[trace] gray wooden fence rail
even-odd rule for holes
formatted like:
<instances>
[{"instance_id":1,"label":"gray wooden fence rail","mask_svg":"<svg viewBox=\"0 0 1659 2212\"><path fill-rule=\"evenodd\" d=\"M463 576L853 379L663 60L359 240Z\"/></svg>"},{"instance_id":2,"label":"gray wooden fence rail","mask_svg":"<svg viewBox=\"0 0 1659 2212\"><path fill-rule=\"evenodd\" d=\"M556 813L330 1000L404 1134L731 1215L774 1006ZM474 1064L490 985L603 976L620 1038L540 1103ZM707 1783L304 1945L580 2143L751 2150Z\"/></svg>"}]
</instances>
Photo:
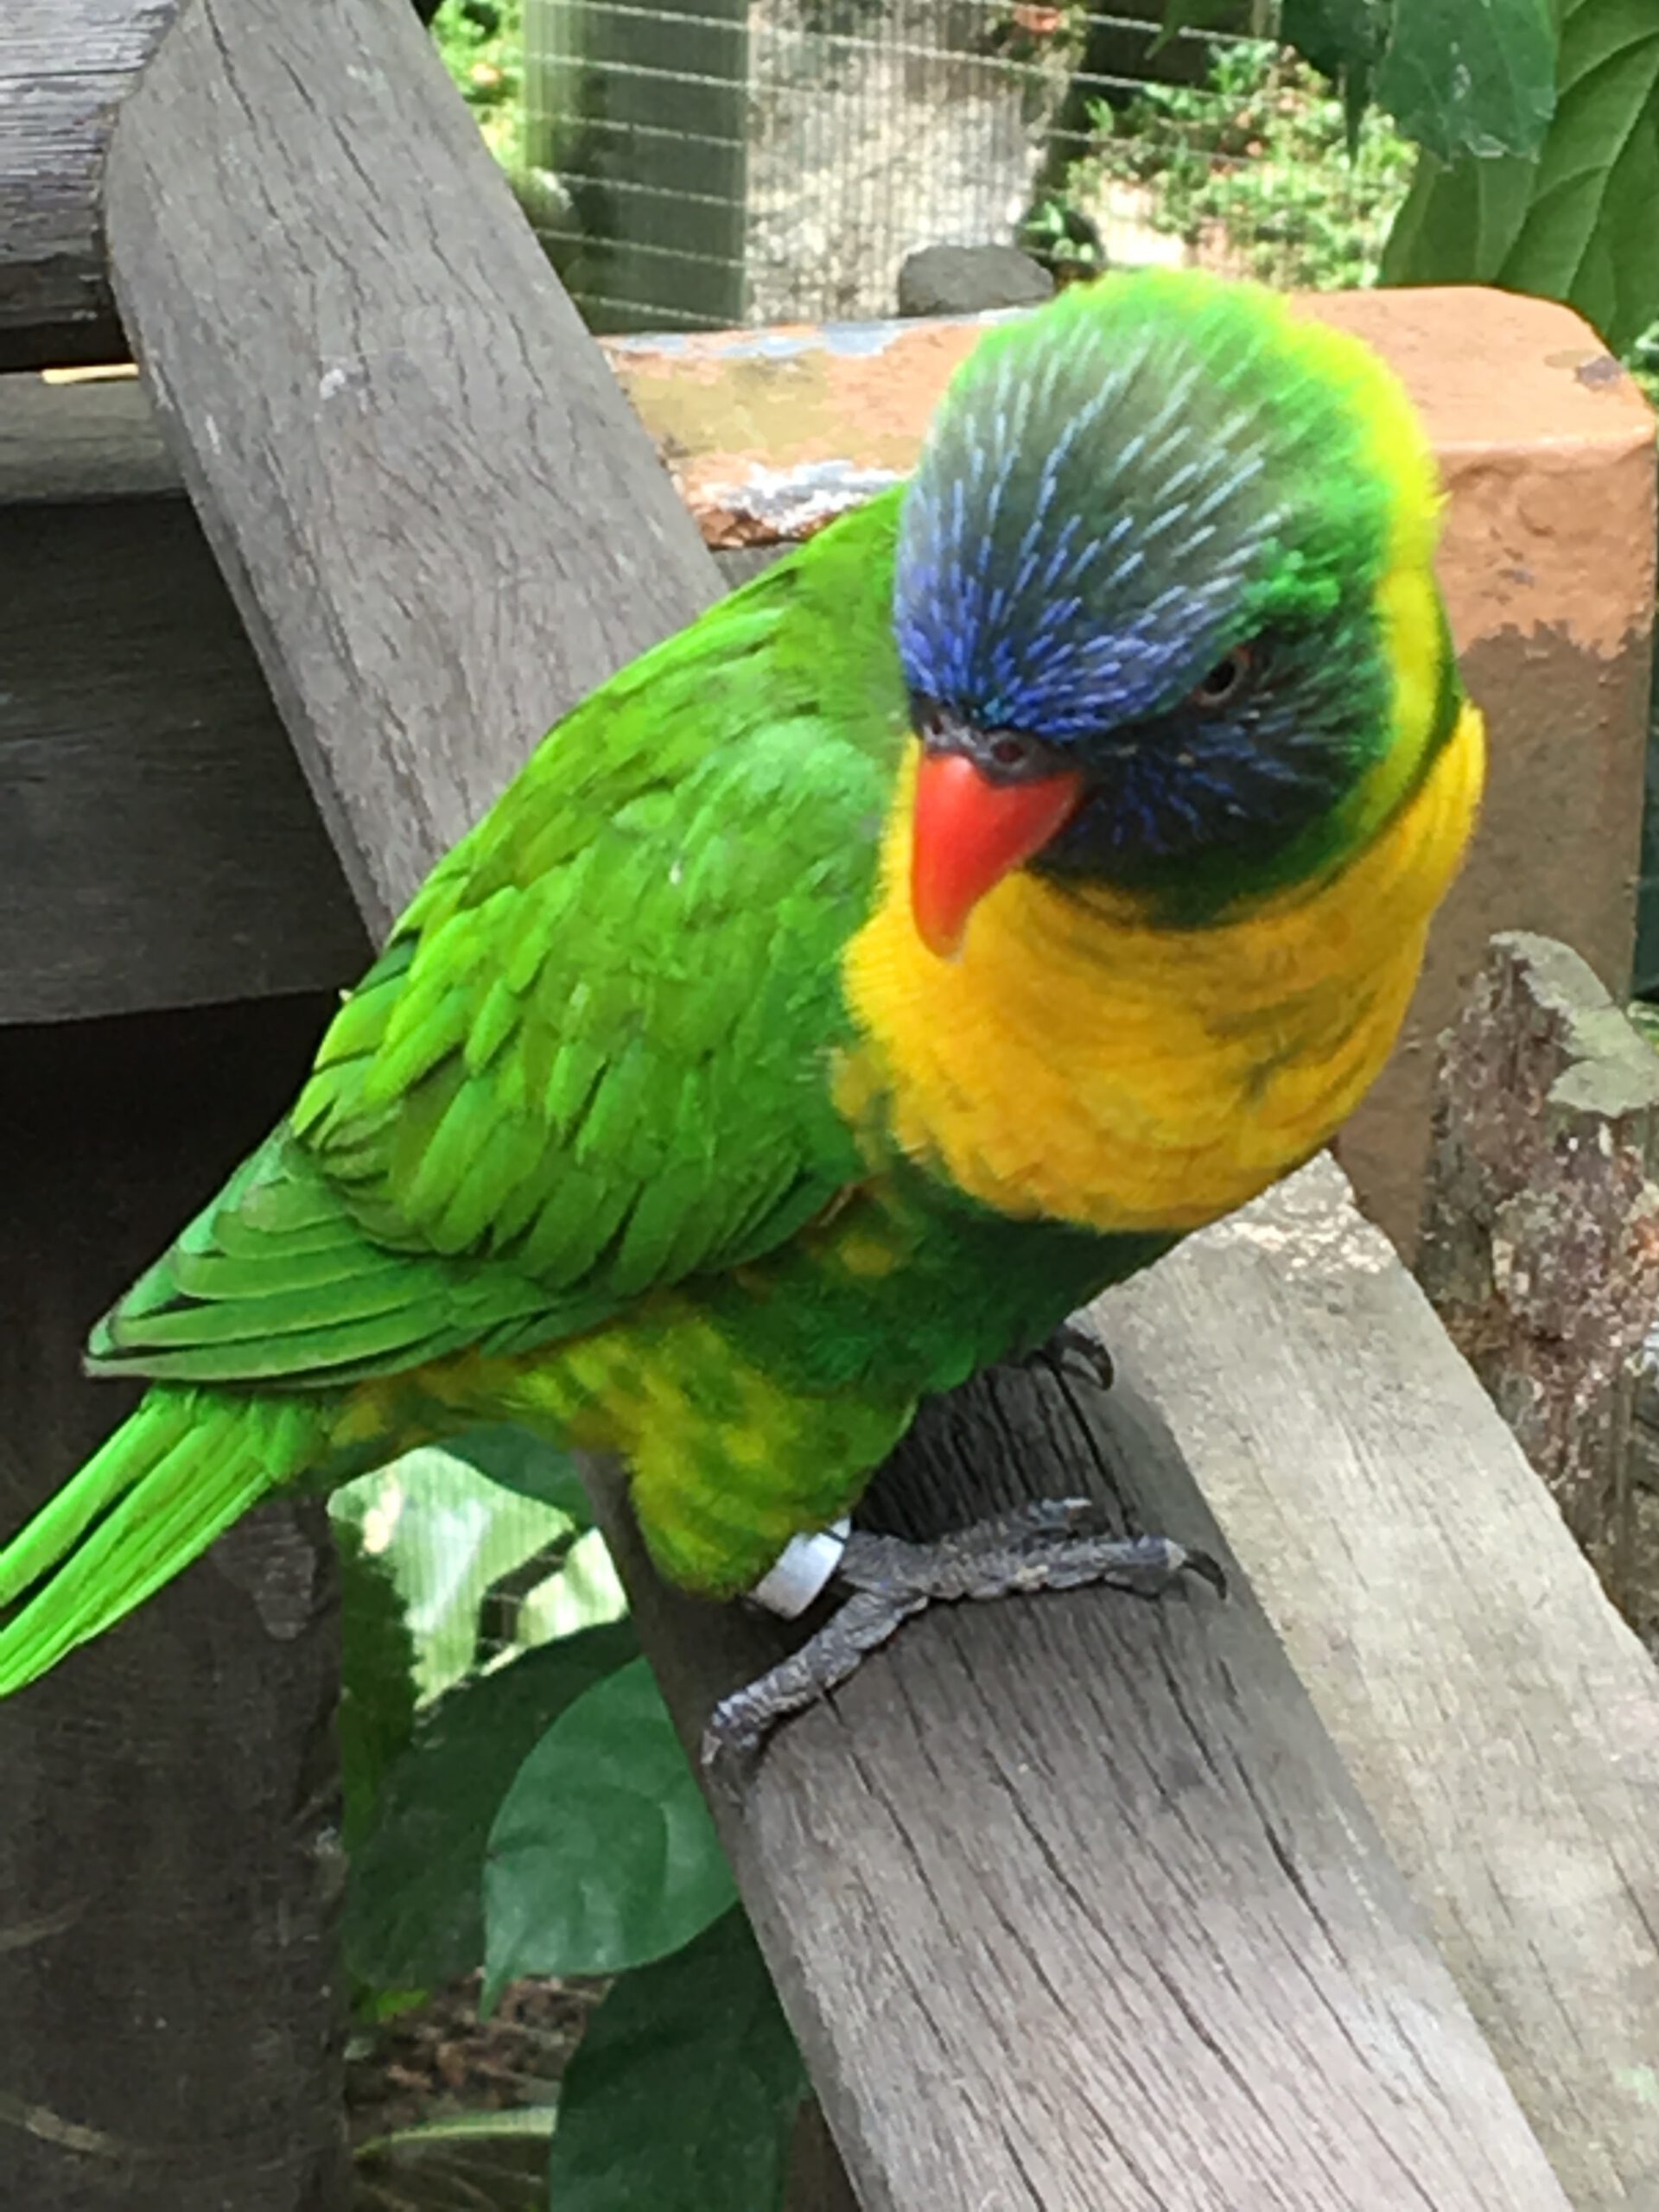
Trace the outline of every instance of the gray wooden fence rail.
<instances>
[{"instance_id":1,"label":"gray wooden fence rail","mask_svg":"<svg viewBox=\"0 0 1659 2212\"><path fill-rule=\"evenodd\" d=\"M776 1745L729 1836L742 1884L861 2202L868 2207L1020 2206L1541 2212L1637 2202L1659 2185L1659 2117L1644 2089L1659 2043L1659 1685L1399 1267L1321 1168L1106 1304L1128 1380L1119 1402L1083 1408L1048 1385L998 1376L931 1414L886 1484L877 1510L912 1528L1007 1497L1087 1485L1128 1500L1135 1518L1231 1551L1233 1600L1185 1595L1159 1609L1091 1592L927 1618ZM103 229L111 281L162 423L351 885L372 929L575 696L712 596L717 575L400 0L188 0L109 130ZM152 1615L0 1715L0 1758L29 1785L0 1799L0 1873L13 1949L0 1953L0 2171L21 2203L156 2212L219 2200L243 2212L335 2212L344 2184L331 2126L327 1886L314 1716L329 1635L315 1527L290 1522L200 1569ZM191 1121L188 1174L141 1128L124 1157L104 1121L64 1130L54 1196L96 1263L77 1276L36 1227L27 1372L3 1370L6 1516L57 1482L111 1401L72 1382L75 1338L129 1232L95 1241L133 1183L132 1242L229 1164L263 1098L249 1083L221 1119ZM165 1771L197 1738L222 1777L238 1729L296 1778L236 1833L238 1915L210 1922L214 1834L131 1864L161 1806L129 1744ZM617 1537L658 1667L687 1728L766 1642L758 1624L663 1592ZM143 2075L153 1990L137 1948L65 1948L113 1897L188 1948L210 1939L222 2016L169 2046L168 2082ZM278 940L337 879L318 846L248 927ZM270 1040L266 1089L287 1084L303 1042L260 1008L213 1018L208 1044L234 1054L233 1018ZM73 1030L31 1030L39 1099L84 1086ZM260 2107L225 2099L207 2058L259 2033ZM99 1024L106 1092L176 1040ZM87 744L35 752L41 789L97 803ZM285 1912L310 1931L283 1995L258 1946ZM207 777L198 796L252 833L232 777ZM235 1684L264 1672L292 1692L251 1714ZM33 60L9 20L0 29L0 86Z\"/></svg>"}]
</instances>

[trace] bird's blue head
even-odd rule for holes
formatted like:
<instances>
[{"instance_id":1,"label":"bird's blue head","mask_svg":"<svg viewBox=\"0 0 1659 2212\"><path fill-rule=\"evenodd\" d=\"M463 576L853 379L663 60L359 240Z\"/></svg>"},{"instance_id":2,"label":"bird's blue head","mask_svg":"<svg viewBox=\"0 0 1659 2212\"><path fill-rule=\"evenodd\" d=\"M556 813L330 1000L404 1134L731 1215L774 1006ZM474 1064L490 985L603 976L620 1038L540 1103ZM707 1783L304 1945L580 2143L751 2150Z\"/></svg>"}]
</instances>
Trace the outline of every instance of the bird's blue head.
<instances>
[{"instance_id":1,"label":"bird's blue head","mask_svg":"<svg viewBox=\"0 0 1659 2212\"><path fill-rule=\"evenodd\" d=\"M1455 681L1431 567L1439 493L1410 404L1370 349L1259 289L1185 272L1107 278L987 335L951 384L904 499L895 565L895 634L924 756L918 800L918 922L949 944L976 898L1012 866L1138 895L1154 914L1202 920L1323 866L1365 815L1357 796L1392 748L1428 737L1397 709L1402 659L1419 693L1425 663L1439 721L1455 712Z\"/></svg>"}]
</instances>

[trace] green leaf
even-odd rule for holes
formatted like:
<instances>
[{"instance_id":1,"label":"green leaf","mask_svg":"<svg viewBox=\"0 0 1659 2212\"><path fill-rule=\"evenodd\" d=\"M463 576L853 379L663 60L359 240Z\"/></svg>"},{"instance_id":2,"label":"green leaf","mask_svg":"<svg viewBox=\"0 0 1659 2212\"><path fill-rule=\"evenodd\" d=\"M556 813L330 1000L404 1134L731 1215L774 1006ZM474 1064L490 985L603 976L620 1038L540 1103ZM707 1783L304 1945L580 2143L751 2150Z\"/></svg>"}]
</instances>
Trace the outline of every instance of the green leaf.
<instances>
[{"instance_id":1,"label":"green leaf","mask_svg":"<svg viewBox=\"0 0 1659 2212\"><path fill-rule=\"evenodd\" d=\"M631 1625L620 1623L592 1629L531 1652L447 1694L422 1717L412 1745L386 1781L378 1816L351 1859L343 1928L347 1963L353 1977L378 1989L435 1986L482 1965L484 1955L483 1874L491 1825L518 1769L554 1719L597 1681L632 1661L639 1648Z\"/></svg>"},{"instance_id":2,"label":"green leaf","mask_svg":"<svg viewBox=\"0 0 1659 2212\"><path fill-rule=\"evenodd\" d=\"M1501 279L1508 287L1569 300L1616 351L1635 341L1659 310L1659 19L1649 0L1570 0L1563 23L1559 116L1542 151L1526 223L1503 264Z\"/></svg>"},{"instance_id":3,"label":"green leaf","mask_svg":"<svg viewBox=\"0 0 1659 2212\"><path fill-rule=\"evenodd\" d=\"M1382 253L1380 281L1385 283L1439 284L1492 282L1523 225L1534 188L1535 163L1515 156L1468 161L1449 167L1426 155L1421 157L1409 192L1392 228Z\"/></svg>"},{"instance_id":4,"label":"green leaf","mask_svg":"<svg viewBox=\"0 0 1659 2212\"><path fill-rule=\"evenodd\" d=\"M1391 21L1390 0L1284 0L1281 26L1283 40L1342 90L1351 154L1357 141L1360 120L1370 101L1376 67L1385 48Z\"/></svg>"},{"instance_id":5,"label":"green leaf","mask_svg":"<svg viewBox=\"0 0 1659 2212\"><path fill-rule=\"evenodd\" d=\"M550 2139L556 2130L558 2113L553 2103L469 2113L454 2113L400 2128L356 2145L352 2154L355 2161L365 2162L392 2153L444 2144Z\"/></svg>"},{"instance_id":6,"label":"green leaf","mask_svg":"<svg viewBox=\"0 0 1659 2212\"><path fill-rule=\"evenodd\" d=\"M549 2212L777 2212L783 2201L791 2128L807 2084L800 2060L744 1914L730 1910L688 1948L620 1979L596 2011L566 2074L549 2170Z\"/></svg>"},{"instance_id":7,"label":"green leaf","mask_svg":"<svg viewBox=\"0 0 1659 2212\"><path fill-rule=\"evenodd\" d=\"M647 1664L639 1659L586 1692L559 1717L524 1761L493 1825L486 1867L486 1992L523 1974L613 1974L675 1951L729 1907L735 1893L723 1852Z\"/></svg>"},{"instance_id":8,"label":"green leaf","mask_svg":"<svg viewBox=\"0 0 1659 2212\"><path fill-rule=\"evenodd\" d=\"M584 1530L592 1524L592 1516L587 1492L570 1455L515 1425L498 1424L478 1427L447 1440L444 1449L503 1487L555 1508Z\"/></svg>"},{"instance_id":9,"label":"green leaf","mask_svg":"<svg viewBox=\"0 0 1659 2212\"><path fill-rule=\"evenodd\" d=\"M1568 302L1587 319L1615 353L1634 343L1659 308L1659 19L1649 0L1565 0L1559 62L1559 98L1551 127L1536 162L1459 162L1427 170L1417 181L1389 242L1382 271L1388 283L1484 281Z\"/></svg>"},{"instance_id":10,"label":"green leaf","mask_svg":"<svg viewBox=\"0 0 1659 2212\"><path fill-rule=\"evenodd\" d=\"M411 1739L416 1714L415 1651L395 1580L385 1560L365 1551L361 1528L344 1521L335 1524L341 1567L342 1599L341 1695L337 1722L344 1797L342 1834L349 1851L369 1827L387 1772Z\"/></svg>"},{"instance_id":11,"label":"green leaf","mask_svg":"<svg viewBox=\"0 0 1659 2212\"><path fill-rule=\"evenodd\" d=\"M1549 0L1395 0L1391 32L1376 69L1375 96L1406 133L1441 159L1535 155L1544 140L1556 103L1556 29Z\"/></svg>"}]
</instances>

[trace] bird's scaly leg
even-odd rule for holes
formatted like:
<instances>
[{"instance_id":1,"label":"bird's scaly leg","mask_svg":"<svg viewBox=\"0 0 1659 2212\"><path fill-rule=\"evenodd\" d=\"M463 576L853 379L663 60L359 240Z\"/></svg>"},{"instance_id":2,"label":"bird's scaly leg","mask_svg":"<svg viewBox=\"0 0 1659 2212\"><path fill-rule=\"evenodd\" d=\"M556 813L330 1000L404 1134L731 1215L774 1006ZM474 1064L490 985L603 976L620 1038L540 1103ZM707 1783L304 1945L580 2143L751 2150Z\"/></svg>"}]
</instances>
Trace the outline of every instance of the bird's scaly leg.
<instances>
[{"instance_id":1,"label":"bird's scaly leg","mask_svg":"<svg viewBox=\"0 0 1659 2212\"><path fill-rule=\"evenodd\" d=\"M711 1777L735 1795L751 1774L772 1732L782 1720L811 1706L850 1676L866 1656L890 1639L903 1622L935 1602L975 1600L1101 1584L1149 1597L1159 1596L1185 1573L1192 1572L1224 1592L1223 1571L1209 1555L1158 1536L1116 1537L1101 1528L1099 1509L1090 1500L1039 1501L925 1543L855 1530L848 1538L832 1580L849 1593L838 1611L793 1654L715 1707L702 1739L702 1763Z\"/></svg>"}]
</instances>

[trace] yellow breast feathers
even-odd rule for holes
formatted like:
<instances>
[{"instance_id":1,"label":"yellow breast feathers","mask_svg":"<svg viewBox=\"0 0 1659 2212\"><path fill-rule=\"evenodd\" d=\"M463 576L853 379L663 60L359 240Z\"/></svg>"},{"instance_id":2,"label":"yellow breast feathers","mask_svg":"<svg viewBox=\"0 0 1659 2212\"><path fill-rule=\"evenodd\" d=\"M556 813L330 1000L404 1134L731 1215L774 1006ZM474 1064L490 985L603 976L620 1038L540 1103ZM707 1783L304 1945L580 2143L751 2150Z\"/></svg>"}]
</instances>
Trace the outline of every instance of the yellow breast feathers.
<instances>
[{"instance_id":1,"label":"yellow breast feathers","mask_svg":"<svg viewBox=\"0 0 1659 2212\"><path fill-rule=\"evenodd\" d=\"M1325 1143L1360 1099L1389 1054L1416 981L1429 920L1460 859L1473 823L1484 766L1481 717L1468 704L1426 778L1338 873L1277 895L1236 920L1191 930L1146 927L1128 904L1061 891L1027 872L1012 874L980 904L958 960L938 960L917 938L906 895L910 805L905 791L888 830L880 906L849 948L844 985L863 1040L840 1070L839 1103L856 1124L878 1119L890 1141L1004 1215L1056 1218L1101 1231L1195 1228L1244 1202Z\"/></svg>"}]
</instances>

